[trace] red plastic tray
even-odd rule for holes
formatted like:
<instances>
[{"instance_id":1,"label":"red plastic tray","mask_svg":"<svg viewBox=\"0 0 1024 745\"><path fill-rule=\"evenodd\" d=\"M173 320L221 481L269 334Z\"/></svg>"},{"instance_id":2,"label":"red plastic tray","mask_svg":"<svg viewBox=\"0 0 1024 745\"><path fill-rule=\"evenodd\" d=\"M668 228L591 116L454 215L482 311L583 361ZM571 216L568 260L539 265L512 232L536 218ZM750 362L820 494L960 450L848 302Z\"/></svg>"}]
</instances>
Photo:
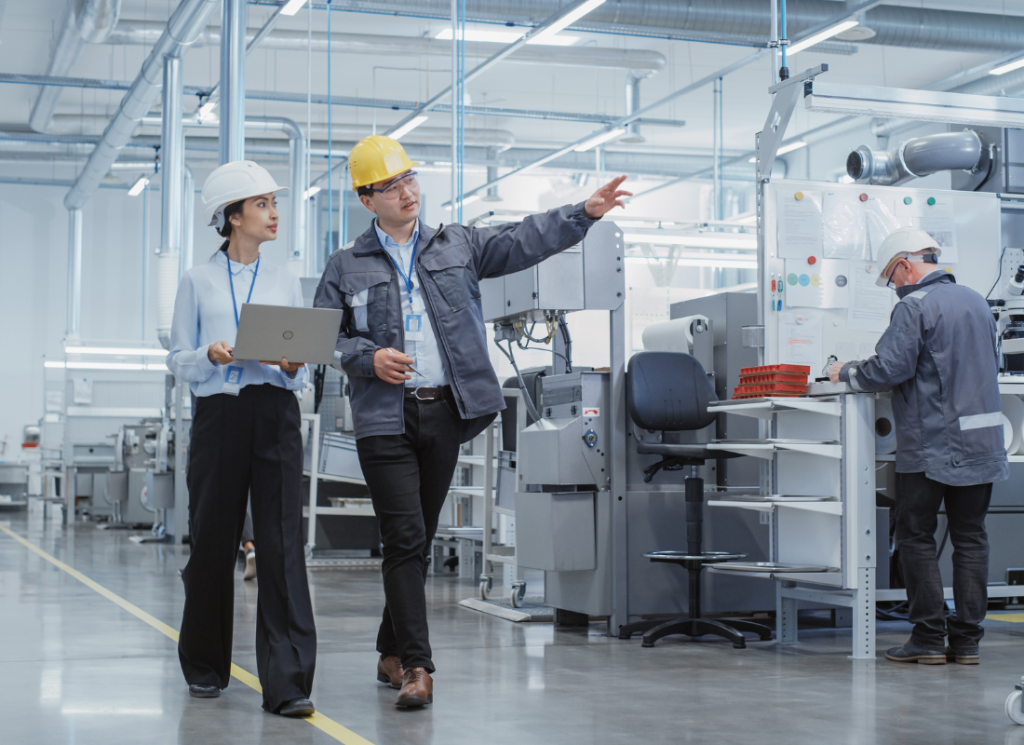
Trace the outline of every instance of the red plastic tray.
<instances>
[{"instance_id":1,"label":"red plastic tray","mask_svg":"<svg viewBox=\"0 0 1024 745\"><path fill-rule=\"evenodd\" d=\"M806 366L787 364L770 365L744 368L740 370L740 376L773 373L788 373L810 375L810 367Z\"/></svg>"},{"instance_id":2,"label":"red plastic tray","mask_svg":"<svg viewBox=\"0 0 1024 745\"><path fill-rule=\"evenodd\" d=\"M802 394L790 393L773 393L769 394L761 393L738 394L734 393L731 400L768 398L801 397Z\"/></svg>"},{"instance_id":3,"label":"red plastic tray","mask_svg":"<svg viewBox=\"0 0 1024 745\"><path fill-rule=\"evenodd\" d=\"M789 383L806 384L808 377L807 375L784 373L766 373L762 374L756 374L740 375L740 384L777 383Z\"/></svg>"},{"instance_id":4,"label":"red plastic tray","mask_svg":"<svg viewBox=\"0 0 1024 745\"><path fill-rule=\"evenodd\" d=\"M734 394L749 394L753 393L766 394L783 393L806 394L806 384L782 383L768 383L766 384L760 384L740 385L734 389Z\"/></svg>"}]
</instances>

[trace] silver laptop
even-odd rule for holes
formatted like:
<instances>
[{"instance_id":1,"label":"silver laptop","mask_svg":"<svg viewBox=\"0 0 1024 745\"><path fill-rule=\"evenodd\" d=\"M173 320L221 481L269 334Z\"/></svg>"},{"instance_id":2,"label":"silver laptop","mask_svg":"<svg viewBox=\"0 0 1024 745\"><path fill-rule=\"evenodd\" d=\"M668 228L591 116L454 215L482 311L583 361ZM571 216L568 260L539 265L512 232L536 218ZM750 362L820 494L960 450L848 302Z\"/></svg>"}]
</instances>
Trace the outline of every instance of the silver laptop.
<instances>
[{"instance_id":1,"label":"silver laptop","mask_svg":"<svg viewBox=\"0 0 1024 745\"><path fill-rule=\"evenodd\" d=\"M279 361L284 357L290 362L313 364L331 364L334 360L334 353L341 324L343 311L339 309L321 309L251 304L242 304L238 330L232 357L239 360Z\"/></svg>"}]
</instances>

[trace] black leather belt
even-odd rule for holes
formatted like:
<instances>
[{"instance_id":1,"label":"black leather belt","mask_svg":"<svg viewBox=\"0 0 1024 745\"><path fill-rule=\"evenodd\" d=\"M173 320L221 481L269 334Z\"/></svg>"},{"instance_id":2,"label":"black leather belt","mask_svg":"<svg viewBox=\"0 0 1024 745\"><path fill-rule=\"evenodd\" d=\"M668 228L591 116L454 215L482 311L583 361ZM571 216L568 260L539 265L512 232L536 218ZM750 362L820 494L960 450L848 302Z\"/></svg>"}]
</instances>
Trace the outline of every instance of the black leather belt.
<instances>
[{"instance_id":1,"label":"black leather belt","mask_svg":"<svg viewBox=\"0 0 1024 745\"><path fill-rule=\"evenodd\" d=\"M446 385L441 387L431 387L405 388L405 398L413 398L420 401L439 401L452 397L451 387Z\"/></svg>"}]
</instances>

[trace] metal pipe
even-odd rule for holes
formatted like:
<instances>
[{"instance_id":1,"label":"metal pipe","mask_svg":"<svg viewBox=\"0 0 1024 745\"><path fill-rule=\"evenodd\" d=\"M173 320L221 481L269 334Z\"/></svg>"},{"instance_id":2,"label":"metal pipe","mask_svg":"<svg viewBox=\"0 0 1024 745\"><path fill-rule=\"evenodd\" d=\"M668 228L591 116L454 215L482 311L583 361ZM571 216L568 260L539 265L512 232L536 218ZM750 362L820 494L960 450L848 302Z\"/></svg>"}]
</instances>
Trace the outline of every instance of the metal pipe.
<instances>
[{"instance_id":1,"label":"metal pipe","mask_svg":"<svg viewBox=\"0 0 1024 745\"><path fill-rule=\"evenodd\" d=\"M76 63L85 43L101 43L107 40L119 20L122 0L68 0L59 35L55 42L47 69L47 75L58 76L66 75ZM48 127L61 93L60 88L41 88L29 118L30 128L43 133Z\"/></svg>"},{"instance_id":2,"label":"metal pipe","mask_svg":"<svg viewBox=\"0 0 1024 745\"><path fill-rule=\"evenodd\" d=\"M876 151L867 146L860 146L847 157L847 174L859 182L886 185L897 185L919 177L946 170L972 170L978 168L985 154L984 144L979 134L971 129L957 132L948 132L910 139L887 151Z\"/></svg>"},{"instance_id":3,"label":"metal pipe","mask_svg":"<svg viewBox=\"0 0 1024 745\"><path fill-rule=\"evenodd\" d=\"M162 82L163 57L170 55L181 55L205 26L218 0L182 0L168 21L166 29L150 53L121 103L117 113L111 121L75 183L63 200L68 209L80 208L99 185L122 148L130 139L139 119L146 114L159 92Z\"/></svg>"},{"instance_id":4,"label":"metal pipe","mask_svg":"<svg viewBox=\"0 0 1024 745\"><path fill-rule=\"evenodd\" d=\"M184 169L184 181L183 196L184 196L182 253L180 267L180 273L187 271L193 264L194 222L195 194L195 184L193 172L186 164Z\"/></svg>"},{"instance_id":5,"label":"metal pipe","mask_svg":"<svg viewBox=\"0 0 1024 745\"><path fill-rule=\"evenodd\" d=\"M641 77L631 71L626 75L625 92L625 113L628 115L641 108L640 101L640 83ZM640 132L639 124L635 121L628 125L626 135L618 140L618 142L627 143L644 143L645 139Z\"/></svg>"},{"instance_id":6,"label":"metal pipe","mask_svg":"<svg viewBox=\"0 0 1024 745\"><path fill-rule=\"evenodd\" d=\"M354 34L313 32L311 38L307 32L276 29L262 39L260 47L264 49L323 52L330 46L332 52L362 55L413 55L450 56L450 42L415 36L408 37L364 34ZM546 45L525 45L506 57L509 62L621 69L657 72L667 65L667 58L658 51L637 49L618 49L586 46L576 47L557 47ZM106 43L122 45L151 45L159 33L160 24L154 22L122 21ZM490 42L465 42L466 57L491 57L501 46ZM206 30L195 43L201 46L220 45L222 29L213 27ZM256 31L250 30L246 34L255 39ZM538 15L549 15L549 6Z\"/></svg>"},{"instance_id":7,"label":"metal pipe","mask_svg":"<svg viewBox=\"0 0 1024 745\"><path fill-rule=\"evenodd\" d=\"M713 204L712 216L716 220L723 220L722 162L723 142L723 104L722 77L715 81L713 91Z\"/></svg>"},{"instance_id":8,"label":"metal pipe","mask_svg":"<svg viewBox=\"0 0 1024 745\"><path fill-rule=\"evenodd\" d=\"M77 340L80 336L81 304L82 237L82 209L72 209L68 211L69 221L69 248L68 267L66 340Z\"/></svg>"},{"instance_id":9,"label":"metal pipe","mask_svg":"<svg viewBox=\"0 0 1024 745\"><path fill-rule=\"evenodd\" d=\"M182 219L182 197L184 162L184 138L182 122L182 86L181 59L177 57L166 57L164 63L162 100L161 169L161 241L158 253L179 254L181 249Z\"/></svg>"},{"instance_id":10,"label":"metal pipe","mask_svg":"<svg viewBox=\"0 0 1024 745\"><path fill-rule=\"evenodd\" d=\"M244 128L245 124L245 71L247 6L245 0L223 0L222 29L226 30L221 37L220 79L222 94L222 102L220 106L220 159L222 163L244 160L245 156Z\"/></svg>"}]
</instances>

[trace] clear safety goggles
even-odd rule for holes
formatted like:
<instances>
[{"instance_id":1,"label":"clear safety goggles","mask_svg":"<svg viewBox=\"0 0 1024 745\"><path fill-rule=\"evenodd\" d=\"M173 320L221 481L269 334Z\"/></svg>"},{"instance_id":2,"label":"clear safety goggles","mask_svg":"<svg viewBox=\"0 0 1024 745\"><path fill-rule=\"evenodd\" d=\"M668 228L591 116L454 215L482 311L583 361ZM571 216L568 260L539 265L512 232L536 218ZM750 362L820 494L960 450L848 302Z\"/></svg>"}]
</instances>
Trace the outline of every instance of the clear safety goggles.
<instances>
[{"instance_id":1,"label":"clear safety goggles","mask_svg":"<svg viewBox=\"0 0 1024 745\"><path fill-rule=\"evenodd\" d=\"M894 256L884 271L887 273L887 279L886 288L892 288L892 280L900 259L905 260L911 263L925 263L938 264L938 255L931 252L931 254L918 255L906 254Z\"/></svg>"},{"instance_id":2,"label":"clear safety goggles","mask_svg":"<svg viewBox=\"0 0 1024 745\"><path fill-rule=\"evenodd\" d=\"M397 200L406 188L411 192L418 188L417 171L410 171L396 179L383 189L371 189L376 193L382 194L385 199L390 201Z\"/></svg>"}]
</instances>

